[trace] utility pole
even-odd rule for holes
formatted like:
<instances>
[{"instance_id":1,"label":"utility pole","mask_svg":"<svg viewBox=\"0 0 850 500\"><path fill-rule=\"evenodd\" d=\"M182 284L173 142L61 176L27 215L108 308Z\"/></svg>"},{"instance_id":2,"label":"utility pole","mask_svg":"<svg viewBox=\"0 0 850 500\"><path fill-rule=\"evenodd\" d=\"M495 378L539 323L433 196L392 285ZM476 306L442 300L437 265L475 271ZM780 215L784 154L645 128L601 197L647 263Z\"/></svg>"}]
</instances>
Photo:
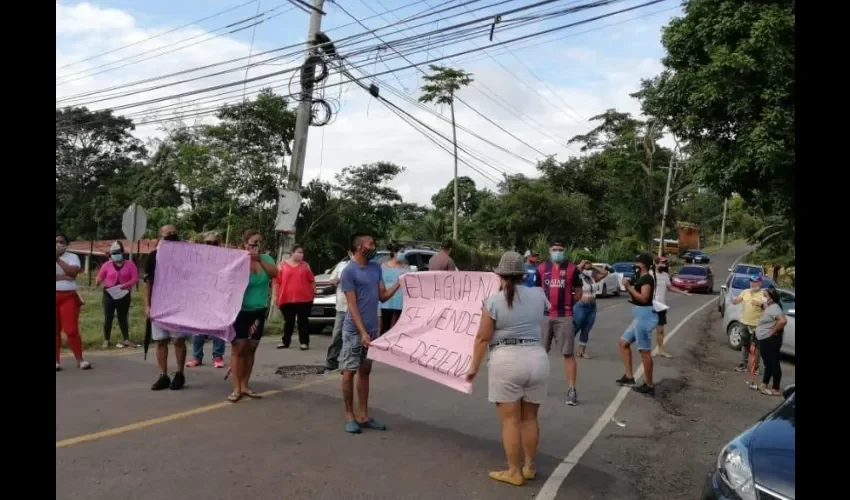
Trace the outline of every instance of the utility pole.
<instances>
[{"instance_id":1,"label":"utility pole","mask_svg":"<svg viewBox=\"0 0 850 500\"><path fill-rule=\"evenodd\" d=\"M454 153L454 177L453 188L454 192L453 209L453 226L452 237L453 241L456 241L458 237L458 213L459 199L458 176L458 153L455 122L454 103L453 93L452 91L450 102L452 124Z\"/></svg>"},{"instance_id":2,"label":"utility pole","mask_svg":"<svg viewBox=\"0 0 850 500\"><path fill-rule=\"evenodd\" d=\"M723 209L720 242L720 247L724 246L725 240L725 230L727 217L728 197L724 198Z\"/></svg>"},{"instance_id":3,"label":"utility pole","mask_svg":"<svg viewBox=\"0 0 850 500\"><path fill-rule=\"evenodd\" d=\"M663 257L664 253L665 227L668 210L669 201L671 186L672 174L674 166L675 152L670 157L667 176L664 202L662 214L660 239L658 255Z\"/></svg>"},{"instance_id":4,"label":"utility pole","mask_svg":"<svg viewBox=\"0 0 850 500\"><path fill-rule=\"evenodd\" d=\"M315 64L311 64L308 60L319 55L315 36L320 32L324 0L313 0L309 27L307 37L307 54L304 65L301 70L301 90L299 104L297 110L292 153L289 172L285 188L282 192L278 207L278 218L275 229L279 234L278 261L282 260L289 255L295 243L295 222L300 204L300 192L302 183L306 153L307 138L312 116L312 99L314 83ZM288 215L287 221L292 223L280 223L284 214Z\"/></svg>"}]
</instances>

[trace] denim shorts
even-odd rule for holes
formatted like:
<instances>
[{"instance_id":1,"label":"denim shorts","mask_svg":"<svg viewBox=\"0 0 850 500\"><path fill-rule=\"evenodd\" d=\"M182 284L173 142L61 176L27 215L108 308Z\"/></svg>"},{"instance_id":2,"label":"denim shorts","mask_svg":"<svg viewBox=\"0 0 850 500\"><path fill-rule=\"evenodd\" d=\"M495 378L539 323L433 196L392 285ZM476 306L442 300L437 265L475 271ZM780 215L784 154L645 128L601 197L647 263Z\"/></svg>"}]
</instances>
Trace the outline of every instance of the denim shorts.
<instances>
[{"instance_id":1,"label":"denim shorts","mask_svg":"<svg viewBox=\"0 0 850 500\"><path fill-rule=\"evenodd\" d=\"M181 332L174 330L163 329L152 322L151 325L151 339L155 341L162 341L172 339L183 339L192 336L192 334Z\"/></svg>"},{"instance_id":2,"label":"denim shorts","mask_svg":"<svg viewBox=\"0 0 850 500\"><path fill-rule=\"evenodd\" d=\"M366 367L371 366L372 361L367 358L368 348L362 345L361 337L357 332L353 333L342 330L342 344L338 360L339 369L342 371L357 371L361 366ZM373 341L378 335L369 335Z\"/></svg>"},{"instance_id":3,"label":"denim shorts","mask_svg":"<svg viewBox=\"0 0 850 500\"><path fill-rule=\"evenodd\" d=\"M630 344L636 343L639 351L652 351L652 335L658 324L658 317L652 306L633 306L632 311L634 319L622 336L621 339Z\"/></svg>"}]
</instances>

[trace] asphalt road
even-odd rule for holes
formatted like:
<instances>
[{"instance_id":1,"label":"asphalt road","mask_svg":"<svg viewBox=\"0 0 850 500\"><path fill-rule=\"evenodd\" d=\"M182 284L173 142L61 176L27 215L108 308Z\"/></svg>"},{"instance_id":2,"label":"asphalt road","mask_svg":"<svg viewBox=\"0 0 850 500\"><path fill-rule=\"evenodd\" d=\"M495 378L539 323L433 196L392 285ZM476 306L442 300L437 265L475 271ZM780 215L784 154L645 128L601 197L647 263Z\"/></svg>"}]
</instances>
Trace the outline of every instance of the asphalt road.
<instances>
[{"instance_id":1,"label":"asphalt road","mask_svg":"<svg viewBox=\"0 0 850 500\"><path fill-rule=\"evenodd\" d=\"M266 498L299 499L472 499L661 498L630 479L635 470L620 462L640 461L663 452L651 439L623 456L623 446L609 433L640 430L642 421L655 422L665 409L666 393L682 385L683 377L710 376L699 371L688 371L690 349L704 337L713 306L690 314L716 297L669 295L668 332L691 315L667 344L674 360L658 359L655 370L660 396L654 400L628 393L614 413L628 422L624 430L604 416L621 389L613 382L623 371L615 343L631 319L626 297L603 299L588 350L594 359L579 359L577 408L565 406L566 386L561 359L553 354L549 398L541 409L541 440L537 480L517 488L488 480L487 471L505 466L495 408L486 401L486 372L477 377L474 394L467 396L387 366L375 364L370 401L373 417L389 425L389 431L344 434L339 376L297 376L322 363L329 337L314 336L311 351L275 350L271 338L261 346L255 367L254 390L269 392L262 401L225 402L232 386L223 380L224 372L207 366L187 370L187 388L178 392L148 390L158 372L152 359L143 361L140 353L90 355L95 368L87 372L69 369L56 374L57 499L201 499ZM737 246L714 254L712 266L720 279L726 277L726 269L745 249ZM686 442L686 452L702 455L714 452L712 443ZM707 386L725 383L712 380Z\"/></svg>"}]
</instances>

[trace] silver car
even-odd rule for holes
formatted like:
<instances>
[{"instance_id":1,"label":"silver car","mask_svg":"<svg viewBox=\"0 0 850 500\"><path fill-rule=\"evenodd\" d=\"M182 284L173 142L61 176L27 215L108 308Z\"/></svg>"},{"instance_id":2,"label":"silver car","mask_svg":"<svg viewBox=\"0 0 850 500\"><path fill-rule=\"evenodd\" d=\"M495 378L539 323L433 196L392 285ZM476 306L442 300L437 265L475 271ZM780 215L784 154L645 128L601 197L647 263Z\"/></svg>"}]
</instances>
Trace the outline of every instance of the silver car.
<instances>
[{"instance_id":1,"label":"silver car","mask_svg":"<svg viewBox=\"0 0 850 500\"><path fill-rule=\"evenodd\" d=\"M776 289L779 293L782 307L785 313L787 319L787 323L784 329L783 340L783 344L781 348L781 353L795 357L795 291L786 289ZM743 304L731 304L731 298L729 298L725 307L725 311L723 317L724 328L728 339L728 344L732 349L741 350L741 338L743 326L740 322L740 315ZM750 276L743 275L748 281ZM765 279L765 283L769 280Z\"/></svg>"},{"instance_id":2,"label":"silver car","mask_svg":"<svg viewBox=\"0 0 850 500\"><path fill-rule=\"evenodd\" d=\"M728 276L725 284L721 286L718 304L718 311L723 315L727 306L733 298L738 296L744 290L750 288L750 280L753 275L744 273L733 273ZM767 288L776 287L775 282L771 278L763 277L762 287Z\"/></svg>"}]
</instances>

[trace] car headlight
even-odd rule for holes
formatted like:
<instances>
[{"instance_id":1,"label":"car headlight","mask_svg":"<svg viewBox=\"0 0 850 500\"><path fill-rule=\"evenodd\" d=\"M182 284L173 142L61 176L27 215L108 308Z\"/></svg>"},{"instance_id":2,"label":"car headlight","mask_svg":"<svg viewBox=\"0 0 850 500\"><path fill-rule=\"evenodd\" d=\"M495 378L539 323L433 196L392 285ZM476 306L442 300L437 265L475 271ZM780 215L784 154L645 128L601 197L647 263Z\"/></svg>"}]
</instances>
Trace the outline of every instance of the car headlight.
<instances>
[{"instance_id":1,"label":"car headlight","mask_svg":"<svg viewBox=\"0 0 850 500\"><path fill-rule=\"evenodd\" d=\"M706 284L707 282L707 280L700 280L699 279L698 284Z\"/></svg>"},{"instance_id":2,"label":"car headlight","mask_svg":"<svg viewBox=\"0 0 850 500\"><path fill-rule=\"evenodd\" d=\"M718 458L717 466L721 478L726 485L733 490L740 496L742 500L756 500L756 495L751 467L746 445L739 437L728 444L721 452Z\"/></svg>"}]
</instances>

